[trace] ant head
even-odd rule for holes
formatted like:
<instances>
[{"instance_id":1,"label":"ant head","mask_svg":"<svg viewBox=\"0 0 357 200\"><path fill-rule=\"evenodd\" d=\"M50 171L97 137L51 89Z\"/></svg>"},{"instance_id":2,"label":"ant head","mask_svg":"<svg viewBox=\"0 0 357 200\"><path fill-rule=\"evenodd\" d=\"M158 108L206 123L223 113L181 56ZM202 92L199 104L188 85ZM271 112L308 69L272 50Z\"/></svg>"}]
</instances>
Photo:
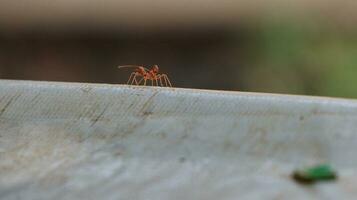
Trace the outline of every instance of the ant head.
<instances>
[{"instance_id":1,"label":"ant head","mask_svg":"<svg viewBox=\"0 0 357 200\"><path fill-rule=\"evenodd\" d=\"M138 66L139 67L135 69L135 73L136 72L140 74L145 74L145 72L146 72L144 67Z\"/></svg>"},{"instance_id":2,"label":"ant head","mask_svg":"<svg viewBox=\"0 0 357 200\"><path fill-rule=\"evenodd\" d=\"M158 71L159 73L159 69L158 65L153 65L152 70L157 73Z\"/></svg>"},{"instance_id":3,"label":"ant head","mask_svg":"<svg viewBox=\"0 0 357 200\"><path fill-rule=\"evenodd\" d=\"M144 73L145 72L145 68L141 66L137 66L139 67L135 70L140 73Z\"/></svg>"}]
</instances>

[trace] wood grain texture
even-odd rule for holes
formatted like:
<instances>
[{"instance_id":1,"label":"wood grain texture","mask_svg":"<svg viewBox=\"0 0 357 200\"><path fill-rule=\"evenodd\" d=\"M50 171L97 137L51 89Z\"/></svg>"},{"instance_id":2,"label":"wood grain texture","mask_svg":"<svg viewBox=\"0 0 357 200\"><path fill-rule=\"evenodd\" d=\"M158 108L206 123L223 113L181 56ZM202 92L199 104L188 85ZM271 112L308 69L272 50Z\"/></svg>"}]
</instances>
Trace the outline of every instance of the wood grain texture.
<instances>
[{"instance_id":1,"label":"wood grain texture","mask_svg":"<svg viewBox=\"0 0 357 200\"><path fill-rule=\"evenodd\" d=\"M357 194L356 173L357 131L357 101L353 100L300 96L201 90L175 88L141 87L117 85L21 81L0 80L0 199L10 200L15 199L274 199L327 199L353 199ZM340 177L336 183L316 185L313 189L297 185L289 178L292 171L298 167L321 162L328 162L336 168Z\"/></svg>"}]
</instances>

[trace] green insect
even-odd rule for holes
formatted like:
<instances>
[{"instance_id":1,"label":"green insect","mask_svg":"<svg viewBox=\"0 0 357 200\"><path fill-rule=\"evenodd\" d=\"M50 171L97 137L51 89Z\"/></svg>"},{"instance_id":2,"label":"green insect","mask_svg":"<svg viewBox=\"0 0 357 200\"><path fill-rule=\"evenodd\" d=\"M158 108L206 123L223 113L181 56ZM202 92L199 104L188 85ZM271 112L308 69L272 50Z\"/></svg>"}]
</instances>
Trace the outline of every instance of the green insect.
<instances>
[{"instance_id":1,"label":"green insect","mask_svg":"<svg viewBox=\"0 0 357 200\"><path fill-rule=\"evenodd\" d=\"M337 174L329 165L325 164L320 164L322 165L318 165L311 167L310 167L303 169L294 171L292 175L292 178L298 182L303 183L314 183L318 181L327 181L336 180L337 178Z\"/></svg>"}]
</instances>

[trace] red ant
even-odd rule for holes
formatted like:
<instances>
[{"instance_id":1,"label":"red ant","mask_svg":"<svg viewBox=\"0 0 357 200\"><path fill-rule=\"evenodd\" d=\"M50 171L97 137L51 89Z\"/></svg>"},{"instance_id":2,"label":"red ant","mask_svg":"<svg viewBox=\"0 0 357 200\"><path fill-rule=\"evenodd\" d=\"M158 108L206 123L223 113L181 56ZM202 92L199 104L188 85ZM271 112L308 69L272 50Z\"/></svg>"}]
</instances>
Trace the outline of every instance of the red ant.
<instances>
[{"instance_id":1,"label":"red ant","mask_svg":"<svg viewBox=\"0 0 357 200\"><path fill-rule=\"evenodd\" d=\"M150 70L142 66L130 65L123 65L125 66L120 66L117 68L125 68L132 67L136 68L134 72L132 72L127 82L127 84L134 85L140 85L143 80L143 85L147 85L147 80L151 80L151 85L153 86L172 87L171 83L167 75L165 74L159 74L159 69L158 65L153 65L153 66ZM137 77L142 77L138 82Z\"/></svg>"}]
</instances>

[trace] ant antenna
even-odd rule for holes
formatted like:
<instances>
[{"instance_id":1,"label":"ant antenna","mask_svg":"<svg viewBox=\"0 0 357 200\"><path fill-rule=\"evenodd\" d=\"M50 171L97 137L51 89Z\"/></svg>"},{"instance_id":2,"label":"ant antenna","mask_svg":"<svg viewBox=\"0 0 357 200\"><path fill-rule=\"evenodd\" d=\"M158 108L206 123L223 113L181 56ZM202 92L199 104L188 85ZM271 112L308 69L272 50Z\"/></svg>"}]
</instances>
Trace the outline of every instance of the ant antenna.
<instances>
[{"instance_id":1,"label":"ant antenna","mask_svg":"<svg viewBox=\"0 0 357 200\"><path fill-rule=\"evenodd\" d=\"M142 66L136 65L121 65L123 66L118 66L119 70L121 68L135 68L142 67L147 71L148 71L150 70Z\"/></svg>"}]
</instances>

